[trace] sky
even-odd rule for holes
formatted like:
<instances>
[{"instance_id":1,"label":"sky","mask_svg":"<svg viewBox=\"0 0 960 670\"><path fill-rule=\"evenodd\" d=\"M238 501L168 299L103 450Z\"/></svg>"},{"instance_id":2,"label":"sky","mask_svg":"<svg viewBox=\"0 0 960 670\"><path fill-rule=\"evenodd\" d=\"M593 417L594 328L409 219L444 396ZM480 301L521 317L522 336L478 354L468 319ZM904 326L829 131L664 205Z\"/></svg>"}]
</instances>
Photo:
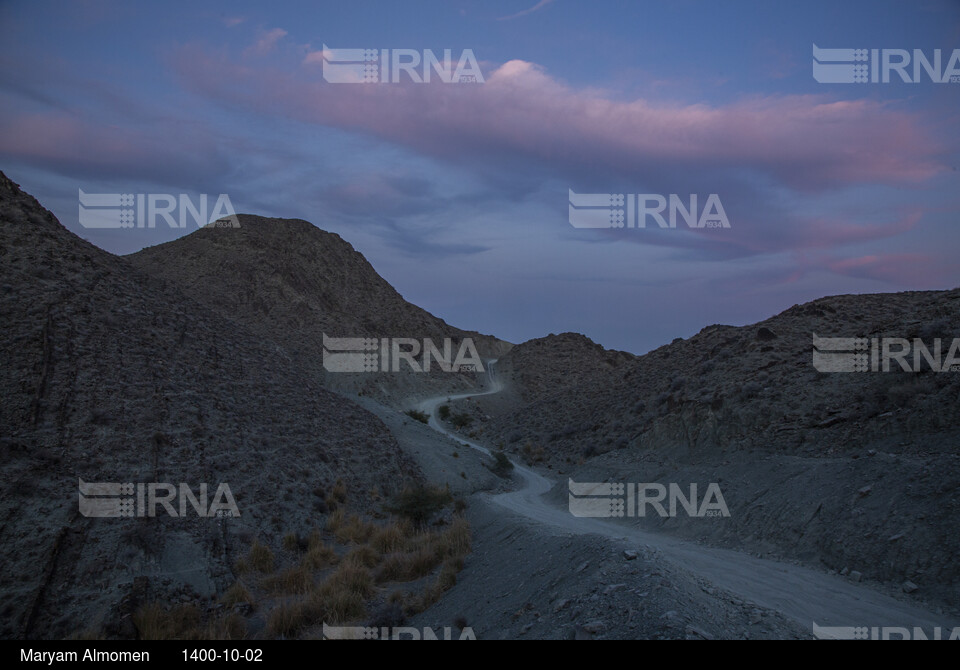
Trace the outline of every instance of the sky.
<instances>
[{"instance_id":1,"label":"sky","mask_svg":"<svg viewBox=\"0 0 960 670\"><path fill-rule=\"evenodd\" d=\"M64 2L0 0L0 170L40 200L70 231L113 253L126 254L197 230L191 219L181 227L98 229L80 225L78 193L182 194L194 204L226 194L236 212L305 219L348 240L407 299L455 325L517 342L565 331L581 332L606 347L642 353L716 323L744 326L824 295L955 288L960 280L960 82L935 82L921 69L916 81L853 83L820 83L812 76L812 49L881 49L896 63L898 48L932 61L939 49L941 75L960 46L960 0L787 2L505 0L421 2ZM661 227L649 216L644 227L580 228L571 225L570 194L640 194L703 204L715 193L729 227ZM375 49L453 61L481 74L476 82L414 81L405 71L378 83L330 83L339 49Z\"/></svg>"}]
</instances>

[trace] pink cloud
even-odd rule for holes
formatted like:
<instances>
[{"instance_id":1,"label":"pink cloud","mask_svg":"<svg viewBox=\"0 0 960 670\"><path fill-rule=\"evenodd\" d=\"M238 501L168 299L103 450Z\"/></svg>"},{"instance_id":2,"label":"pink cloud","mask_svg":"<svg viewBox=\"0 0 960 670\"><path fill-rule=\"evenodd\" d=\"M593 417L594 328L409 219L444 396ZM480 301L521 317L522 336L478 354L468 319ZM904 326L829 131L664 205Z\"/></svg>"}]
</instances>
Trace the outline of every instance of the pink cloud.
<instances>
[{"instance_id":1,"label":"pink cloud","mask_svg":"<svg viewBox=\"0 0 960 670\"><path fill-rule=\"evenodd\" d=\"M860 183L916 184L946 170L941 160L945 148L926 133L920 118L874 101L833 101L814 95L755 97L725 105L679 104L643 99L622 102L595 90L577 89L555 80L534 63L511 60L486 75L486 84L454 85L441 84L337 85L321 81L319 58L308 55L300 72L248 68L195 50L181 54L181 74L196 91L303 121L342 128L373 135L429 155L451 158L484 154L537 160L578 169L595 165L626 176L641 166L752 170L797 189L821 189Z\"/></svg>"},{"instance_id":2,"label":"pink cloud","mask_svg":"<svg viewBox=\"0 0 960 670\"><path fill-rule=\"evenodd\" d=\"M245 53L260 56L264 55L272 51L280 40L289 33L281 28L275 28L262 34L254 44L247 49Z\"/></svg>"},{"instance_id":3,"label":"pink cloud","mask_svg":"<svg viewBox=\"0 0 960 670\"><path fill-rule=\"evenodd\" d=\"M846 257L833 254L821 254L809 255L802 252L794 255L794 263L783 268L787 276L780 278L783 283L795 282L816 272L823 272L849 278L882 282L896 287L923 290L956 285L956 271L952 264L945 263L943 258L935 254L925 253L878 253Z\"/></svg>"},{"instance_id":4,"label":"pink cloud","mask_svg":"<svg viewBox=\"0 0 960 670\"><path fill-rule=\"evenodd\" d=\"M121 174L131 177L158 177L179 175L185 180L192 176L216 173L224 168L226 160L212 139L208 128L186 126L174 120L157 122L148 129L140 130L133 128L101 125L63 114L26 114L0 120L0 155L17 158L32 164L46 166L69 175L81 169L97 174Z\"/></svg>"},{"instance_id":5,"label":"pink cloud","mask_svg":"<svg viewBox=\"0 0 960 670\"><path fill-rule=\"evenodd\" d=\"M918 253L868 255L829 261L824 265L835 273L853 277L880 280L896 285L917 287L924 286L946 286L946 276L941 279L941 260L930 255Z\"/></svg>"}]
</instances>

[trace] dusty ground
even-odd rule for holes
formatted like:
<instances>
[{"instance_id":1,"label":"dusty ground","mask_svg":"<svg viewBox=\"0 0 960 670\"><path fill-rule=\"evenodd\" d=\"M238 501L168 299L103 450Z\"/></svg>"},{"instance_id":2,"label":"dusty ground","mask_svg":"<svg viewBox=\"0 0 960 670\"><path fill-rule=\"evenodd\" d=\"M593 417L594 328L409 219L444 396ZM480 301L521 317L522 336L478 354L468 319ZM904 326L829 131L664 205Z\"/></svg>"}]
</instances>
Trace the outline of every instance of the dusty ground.
<instances>
[{"instance_id":1,"label":"dusty ground","mask_svg":"<svg viewBox=\"0 0 960 670\"><path fill-rule=\"evenodd\" d=\"M481 487L469 497L469 516L475 532L474 551L455 586L441 601L413 620L412 625L440 628L464 621L481 637L583 638L700 638L811 637L813 623L823 626L897 625L926 627L959 625L958 612L878 584L869 584L774 556L731 551L697 543L690 533L677 533L668 528L642 530L633 524L574 518L566 508L566 479L547 469L516 468L511 491L504 492L502 482L487 492ZM422 433L424 426L405 425L403 421L387 422L401 444L426 469L449 476L445 451L464 442L482 446L459 436L446 444ZM496 395L500 382L486 388L490 396L470 395L470 403ZM425 410L451 402L449 397L420 403ZM434 428L448 432L453 429L433 418ZM698 519L714 526L728 519ZM635 551L638 558L628 560L623 551ZM452 396L453 405L463 401Z\"/></svg>"}]
</instances>

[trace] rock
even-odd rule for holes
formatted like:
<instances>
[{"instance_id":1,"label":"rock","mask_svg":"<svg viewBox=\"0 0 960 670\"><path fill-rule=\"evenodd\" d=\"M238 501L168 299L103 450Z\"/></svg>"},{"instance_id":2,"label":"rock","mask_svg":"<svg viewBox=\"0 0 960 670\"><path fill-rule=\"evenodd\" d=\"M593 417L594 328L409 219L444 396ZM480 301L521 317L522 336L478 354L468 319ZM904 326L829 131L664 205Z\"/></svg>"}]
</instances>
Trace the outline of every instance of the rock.
<instances>
[{"instance_id":1,"label":"rock","mask_svg":"<svg viewBox=\"0 0 960 670\"><path fill-rule=\"evenodd\" d=\"M567 599L560 599L555 605L553 610L555 613L563 610L568 606L570 601Z\"/></svg>"},{"instance_id":2,"label":"rock","mask_svg":"<svg viewBox=\"0 0 960 670\"><path fill-rule=\"evenodd\" d=\"M638 558L638 552L634 550L624 550L623 557L627 560L634 560Z\"/></svg>"},{"instance_id":3,"label":"rock","mask_svg":"<svg viewBox=\"0 0 960 670\"><path fill-rule=\"evenodd\" d=\"M848 567L844 567L840 572L839 574L842 576L847 576L849 573L849 569Z\"/></svg>"},{"instance_id":4,"label":"rock","mask_svg":"<svg viewBox=\"0 0 960 670\"><path fill-rule=\"evenodd\" d=\"M862 575L863 574L858 571L850 571L849 576L852 580L856 582L860 582L862 579Z\"/></svg>"},{"instance_id":5,"label":"rock","mask_svg":"<svg viewBox=\"0 0 960 670\"><path fill-rule=\"evenodd\" d=\"M864 497L868 495L869 495L872 490L872 486L867 485L869 486L865 486L858 490L858 493L860 497Z\"/></svg>"},{"instance_id":6,"label":"rock","mask_svg":"<svg viewBox=\"0 0 960 670\"><path fill-rule=\"evenodd\" d=\"M590 561L586 561L580 565L576 571L577 573L581 573L582 572L590 565Z\"/></svg>"},{"instance_id":7,"label":"rock","mask_svg":"<svg viewBox=\"0 0 960 670\"><path fill-rule=\"evenodd\" d=\"M762 622L763 619L761 610L754 609L751 613L749 623L752 625L756 625Z\"/></svg>"},{"instance_id":8,"label":"rock","mask_svg":"<svg viewBox=\"0 0 960 670\"><path fill-rule=\"evenodd\" d=\"M587 623L581 626L582 630L591 635L595 635L600 633L605 630L605 626L604 622L599 620L595 620Z\"/></svg>"},{"instance_id":9,"label":"rock","mask_svg":"<svg viewBox=\"0 0 960 670\"><path fill-rule=\"evenodd\" d=\"M593 635L588 632L582 627L577 627L575 631L573 639L576 640L593 640Z\"/></svg>"},{"instance_id":10,"label":"rock","mask_svg":"<svg viewBox=\"0 0 960 670\"><path fill-rule=\"evenodd\" d=\"M756 335L756 339L760 341L770 341L778 338L778 336L775 332L770 329L765 327L758 328Z\"/></svg>"},{"instance_id":11,"label":"rock","mask_svg":"<svg viewBox=\"0 0 960 670\"><path fill-rule=\"evenodd\" d=\"M604 590L604 595L609 595L615 592L620 589L626 588L626 584L620 583L622 584L614 584L607 586Z\"/></svg>"},{"instance_id":12,"label":"rock","mask_svg":"<svg viewBox=\"0 0 960 670\"><path fill-rule=\"evenodd\" d=\"M713 636L707 632L697 627L692 625L687 625L686 631L688 635L694 635L702 639L707 640L712 640Z\"/></svg>"},{"instance_id":13,"label":"rock","mask_svg":"<svg viewBox=\"0 0 960 670\"><path fill-rule=\"evenodd\" d=\"M889 542L893 542L898 540L902 538L904 535L904 533L899 533L894 535L889 538L888 539Z\"/></svg>"},{"instance_id":14,"label":"rock","mask_svg":"<svg viewBox=\"0 0 960 670\"><path fill-rule=\"evenodd\" d=\"M902 588L903 592L910 594L918 590L919 587L914 583L908 580L903 583Z\"/></svg>"}]
</instances>

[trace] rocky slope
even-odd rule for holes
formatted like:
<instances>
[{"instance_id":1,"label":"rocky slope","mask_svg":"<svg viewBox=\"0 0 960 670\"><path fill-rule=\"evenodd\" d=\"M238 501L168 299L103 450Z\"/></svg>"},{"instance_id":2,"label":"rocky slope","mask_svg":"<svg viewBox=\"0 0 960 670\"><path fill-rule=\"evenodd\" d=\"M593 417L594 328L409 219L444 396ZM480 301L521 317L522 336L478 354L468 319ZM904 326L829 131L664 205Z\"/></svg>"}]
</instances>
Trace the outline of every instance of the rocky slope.
<instances>
[{"instance_id":1,"label":"rocky slope","mask_svg":"<svg viewBox=\"0 0 960 670\"><path fill-rule=\"evenodd\" d=\"M481 356L495 359L510 349L510 345L493 337L455 328L402 298L353 247L336 234L323 231L307 221L239 215L240 228L205 228L169 243L151 247L127 257L135 267L178 286L208 308L283 347L295 361L328 386L354 395L361 393L402 405L408 395L469 388L476 380L474 373L447 373L433 366L429 374L408 373L405 362L399 372L357 373L330 373L322 368L323 337L402 337L418 339L430 338L440 347L445 337L454 339L454 355L461 339L472 338Z\"/></svg>"},{"instance_id":2,"label":"rocky slope","mask_svg":"<svg viewBox=\"0 0 960 670\"><path fill-rule=\"evenodd\" d=\"M747 327L710 326L688 340L679 340L597 376L574 372L579 359L559 346L543 347L510 372L515 384L527 386L530 375L562 380L569 370L570 383L551 382L525 404L508 408L482 398L461 404L475 414L475 430L489 444L585 481L677 482L681 484L719 482L731 512L729 520L648 517L643 524L719 544L775 554L898 585L908 580L918 586L917 594L935 601L960 604L960 414L960 372L820 373L812 365L812 337L890 337L944 339L944 355L951 340L960 335L960 289L951 291L830 297L790 309L766 321Z\"/></svg>"},{"instance_id":3,"label":"rocky slope","mask_svg":"<svg viewBox=\"0 0 960 670\"><path fill-rule=\"evenodd\" d=\"M130 263L90 245L63 228L51 213L0 173L0 395L0 453L4 475L0 484L0 542L2 549L0 636L50 639L89 630L98 635L132 637L131 614L144 599L214 596L234 582L233 565L256 538L270 546L287 531L305 532L322 521L323 500L340 479L349 509L362 510L420 475L376 416L319 386L276 344L202 307L175 284L144 273ZM200 484L228 483L239 508L240 518L200 518L188 507L185 517L127 518L87 518L78 513L78 482L187 482L196 493ZM203 237L231 234L232 229L202 230Z\"/></svg>"}]
</instances>

